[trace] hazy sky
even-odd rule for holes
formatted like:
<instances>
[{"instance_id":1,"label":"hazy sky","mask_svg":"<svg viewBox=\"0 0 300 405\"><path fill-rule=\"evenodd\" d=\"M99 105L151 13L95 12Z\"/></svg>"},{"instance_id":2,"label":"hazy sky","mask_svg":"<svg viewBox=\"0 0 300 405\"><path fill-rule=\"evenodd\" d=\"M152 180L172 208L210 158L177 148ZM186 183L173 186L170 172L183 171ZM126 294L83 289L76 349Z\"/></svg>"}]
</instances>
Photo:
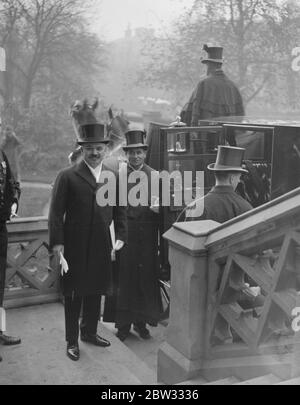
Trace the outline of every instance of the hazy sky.
<instances>
[{"instance_id":1,"label":"hazy sky","mask_svg":"<svg viewBox=\"0 0 300 405\"><path fill-rule=\"evenodd\" d=\"M99 26L95 30L101 34L105 34L106 39L110 40L123 37L129 22L132 28L141 27L141 26L167 29L169 24L172 19L180 15L183 10L193 4L194 0L99 0L99 7L98 12L100 16L99 21Z\"/></svg>"}]
</instances>

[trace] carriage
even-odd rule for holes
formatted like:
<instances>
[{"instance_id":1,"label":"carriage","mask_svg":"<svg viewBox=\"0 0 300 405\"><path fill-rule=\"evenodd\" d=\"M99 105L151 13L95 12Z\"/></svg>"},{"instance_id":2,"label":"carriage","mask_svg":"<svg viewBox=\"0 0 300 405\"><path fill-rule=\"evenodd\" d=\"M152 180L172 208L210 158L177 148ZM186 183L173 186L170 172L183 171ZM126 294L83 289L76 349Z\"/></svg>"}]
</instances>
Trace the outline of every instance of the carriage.
<instances>
[{"instance_id":1,"label":"carriage","mask_svg":"<svg viewBox=\"0 0 300 405\"><path fill-rule=\"evenodd\" d=\"M204 185L203 194L207 193L214 184L214 174L206 168L211 163L215 162L217 151L217 146L227 144L233 146L246 148L244 164L249 173L243 176L242 181L238 187L237 192L249 201L253 207L257 207L286 193L300 186L300 120L276 117L267 119L265 118L247 117L225 117L201 120L198 127L169 127L155 123L150 123L147 141L149 145L147 162L150 166L159 171L165 170L169 172L178 171L182 173L189 170L193 173L200 171L204 172ZM160 235L160 257L161 267L165 277L169 279L169 267L166 242L162 238L163 233L177 220L184 207L172 204L172 198L176 194L172 193L170 207L162 207Z\"/></svg>"},{"instance_id":2,"label":"carriage","mask_svg":"<svg viewBox=\"0 0 300 405\"><path fill-rule=\"evenodd\" d=\"M244 164L248 171L248 175L243 175L242 180L236 191L249 201L253 207L257 207L300 186L300 121L293 118L283 117L267 118L247 117L225 117L201 120L198 127L188 127L176 124L172 126L162 123L150 122L146 142L149 146L147 156L146 163L159 172L166 171L170 173L179 172L183 175L187 171L193 174L193 181L189 186L192 192L192 197L196 197L198 185L195 174L200 171L204 176L201 194L206 194L214 184L214 176L212 172L206 169L208 165L215 162L217 153L217 146L227 144L233 146L242 147L246 149ZM175 191L174 183L170 190L170 204L160 209L160 241L159 246L161 277L161 291L164 304L164 317L168 316L169 290L170 284L165 282L170 280L170 271L167 242L163 239L163 235L179 218L185 207L184 203L180 206L174 201L178 192L185 195L185 185ZM110 108L109 113L110 123L107 130L112 143L111 152L115 157L119 156L124 139L124 134L131 122L122 115L114 116ZM90 106L86 101L78 106L74 104L71 115L74 120L75 128L80 124L97 120L93 117L97 102ZM136 122L136 114L133 118L129 113L131 121Z\"/></svg>"}]
</instances>

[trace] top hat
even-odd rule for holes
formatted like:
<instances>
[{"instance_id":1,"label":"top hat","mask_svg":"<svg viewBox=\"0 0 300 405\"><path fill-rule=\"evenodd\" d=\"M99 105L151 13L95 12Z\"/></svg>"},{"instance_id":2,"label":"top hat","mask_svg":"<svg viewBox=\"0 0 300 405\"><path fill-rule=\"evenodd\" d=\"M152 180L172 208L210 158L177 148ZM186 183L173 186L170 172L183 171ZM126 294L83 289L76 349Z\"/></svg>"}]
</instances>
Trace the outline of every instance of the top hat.
<instances>
[{"instance_id":1,"label":"top hat","mask_svg":"<svg viewBox=\"0 0 300 405\"><path fill-rule=\"evenodd\" d=\"M144 143L144 139L146 134L145 131L136 129L131 129L133 130L129 130L125 133L126 141L126 146L123 147L124 152L134 148L139 148L148 149L148 145Z\"/></svg>"},{"instance_id":2,"label":"top hat","mask_svg":"<svg viewBox=\"0 0 300 405\"><path fill-rule=\"evenodd\" d=\"M207 58L204 58L200 61L203 63L211 62L218 63L222 63L224 62L223 53L223 47L219 47L213 46L215 47L209 47L209 46L205 44L202 49L206 51L208 55Z\"/></svg>"},{"instance_id":3,"label":"top hat","mask_svg":"<svg viewBox=\"0 0 300 405\"><path fill-rule=\"evenodd\" d=\"M103 143L107 144L111 141L106 137L105 130L105 125L98 123L92 123L94 124L89 124L81 125L79 128L79 140L76 142L80 145L95 143Z\"/></svg>"},{"instance_id":4,"label":"top hat","mask_svg":"<svg viewBox=\"0 0 300 405\"><path fill-rule=\"evenodd\" d=\"M217 172L217 171L222 172L235 172L248 173L248 171L242 168L242 161L244 156L245 148L240 148L228 146L218 146L218 151L217 155L216 162L208 165L208 169Z\"/></svg>"}]
</instances>

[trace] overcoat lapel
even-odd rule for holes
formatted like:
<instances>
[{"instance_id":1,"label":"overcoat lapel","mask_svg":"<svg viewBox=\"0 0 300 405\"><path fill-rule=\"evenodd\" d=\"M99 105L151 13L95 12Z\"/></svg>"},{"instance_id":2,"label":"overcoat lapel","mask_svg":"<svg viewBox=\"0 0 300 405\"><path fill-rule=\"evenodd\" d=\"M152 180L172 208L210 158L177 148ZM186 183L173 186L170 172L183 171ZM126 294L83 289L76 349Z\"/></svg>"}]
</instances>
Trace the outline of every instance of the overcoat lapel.
<instances>
[{"instance_id":1,"label":"overcoat lapel","mask_svg":"<svg viewBox=\"0 0 300 405\"><path fill-rule=\"evenodd\" d=\"M75 169L76 174L78 175L83 179L94 189L96 189L97 186L95 178L89 169L84 161L81 161Z\"/></svg>"}]
</instances>

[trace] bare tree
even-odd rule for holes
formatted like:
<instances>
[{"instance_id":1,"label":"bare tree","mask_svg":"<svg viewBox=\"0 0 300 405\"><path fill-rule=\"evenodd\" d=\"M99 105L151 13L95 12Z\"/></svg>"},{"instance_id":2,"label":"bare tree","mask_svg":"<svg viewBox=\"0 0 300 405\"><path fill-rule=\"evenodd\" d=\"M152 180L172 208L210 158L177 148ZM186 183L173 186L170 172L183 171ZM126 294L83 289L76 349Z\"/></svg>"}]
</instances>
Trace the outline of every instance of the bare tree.
<instances>
[{"instance_id":1,"label":"bare tree","mask_svg":"<svg viewBox=\"0 0 300 405\"><path fill-rule=\"evenodd\" d=\"M21 97L23 107L29 108L31 99L35 84L43 77L54 69L58 72L58 67L61 63L66 69L59 73L67 78L68 74L72 74L75 66L87 75L102 66L99 56L103 55L102 43L86 29L84 18L84 10L89 6L90 2L83 3L78 0L4 0L2 14L0 18L2 25L2 43L5 47L9 56L8 63L6 86L11 91L5 91L2 95L7 102L17 94ZM15 87L15 94L13 94L11 87ZM67 71L71 66L71 72Z\"/></svg>"},{"instance_id":2,"label":"bare tree","mask_svg":"<svg viewBox=\"0 0 300 405\"><path fill-rule=\"evenodd\" d=\"M292 18L293 13L289 12L289 19L287 20L287 6L283 2L267 0L221 0L217 2L213 0L195 0L192 8L178 19L174 25L174 32L163 39L158 37L151 40L145 52L148 57L152 52L152 60L139 76L141 81L163 85L167 89L174 89L181 98L188 97L196 82L200 79L201 69L200 59L204 43L222 45L224 49L225 63L224 67L232 79L236 81L242 92L246 103L270 96L265 93L271 89L275 80L279 80L283 52L282 47L286 53L283 60L287 60L287 54L291 52L292 44L298 37L296 27L299 22ZM281 97L276 94L278 101ZM287 26L291 27L285 32ZM291 77L287 80L292 81ZM290 82L289 86L293 86Z\"/></svg>"}]
</instances>

